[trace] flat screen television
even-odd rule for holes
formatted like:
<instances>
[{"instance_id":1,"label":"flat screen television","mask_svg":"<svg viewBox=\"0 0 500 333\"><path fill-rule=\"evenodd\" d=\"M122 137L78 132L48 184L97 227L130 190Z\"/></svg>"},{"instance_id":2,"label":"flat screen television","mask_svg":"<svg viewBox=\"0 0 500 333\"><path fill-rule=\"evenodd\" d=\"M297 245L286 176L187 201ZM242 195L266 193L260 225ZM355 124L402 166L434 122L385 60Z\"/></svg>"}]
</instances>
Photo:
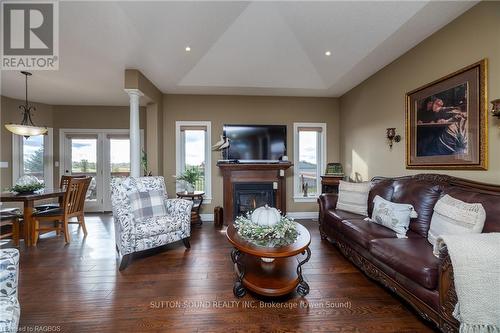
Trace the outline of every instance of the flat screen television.
<instances>
[{"instance_id":1,"label":"flat screen television","mask_svg":"<svg viewBox=\"0 0 500 333\"><path fill-rule=\"evenodd\" d=\"M224 136L229 139L229 146L226 157L230 160L237 160L240 162L252 162L259 161L276 162L281 160L286 154L286 140L287 138L285 125L224 125L223 132Z\"/></svg>"}]
</instances>

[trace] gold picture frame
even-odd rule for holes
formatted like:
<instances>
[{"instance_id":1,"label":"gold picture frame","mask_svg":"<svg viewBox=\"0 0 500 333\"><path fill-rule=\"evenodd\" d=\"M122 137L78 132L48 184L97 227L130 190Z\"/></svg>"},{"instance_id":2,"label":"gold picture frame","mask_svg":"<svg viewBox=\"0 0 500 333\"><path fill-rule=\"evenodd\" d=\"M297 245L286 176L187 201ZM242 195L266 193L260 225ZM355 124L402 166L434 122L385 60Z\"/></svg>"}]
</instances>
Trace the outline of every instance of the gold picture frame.
<instances>
[{"instance_id":1,"label":"gold picture frame","mask_svg":"<svg viewBox=\"0 0 500 333\"><path fill-rule=\"evenodd\" d=\"M409 92L405 94L406 116L406 169L488 170L488 115L487 92L487 59L483 59L475 63L430 83Z\"/></svg>"}]
</instances>

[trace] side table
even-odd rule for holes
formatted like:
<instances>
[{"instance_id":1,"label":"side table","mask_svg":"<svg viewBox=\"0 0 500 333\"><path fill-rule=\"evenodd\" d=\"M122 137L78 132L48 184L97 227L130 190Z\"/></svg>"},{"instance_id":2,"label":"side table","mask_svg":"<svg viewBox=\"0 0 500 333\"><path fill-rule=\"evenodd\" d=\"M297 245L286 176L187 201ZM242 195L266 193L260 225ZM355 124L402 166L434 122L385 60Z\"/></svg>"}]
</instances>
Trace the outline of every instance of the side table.
<instances>
[{"instance_id":1,"label":"side table","mask_svg":"<svg viewBox=\"0 0 500 333\"><path fill-rule=\"evenodd\" d=\"M321 181L322 189L321 193L338 193L339 181L344 179L344 176L340 176L322 175L321 177Z\"/></svg>"},{"instance_id":2,"label":"side table","mask_svg":"<svg viewBox=\"0 0 500 333\"><path fill-rule=\"evenodd\" d=\"M191 224L201 225L202 221L200 215L200 211L203 201L203 195L206 193L202 191L187 192L187 191L176 192L177 198L185 199L193 201L193 204L191 216Z\"/></svg>"}]
</instances>

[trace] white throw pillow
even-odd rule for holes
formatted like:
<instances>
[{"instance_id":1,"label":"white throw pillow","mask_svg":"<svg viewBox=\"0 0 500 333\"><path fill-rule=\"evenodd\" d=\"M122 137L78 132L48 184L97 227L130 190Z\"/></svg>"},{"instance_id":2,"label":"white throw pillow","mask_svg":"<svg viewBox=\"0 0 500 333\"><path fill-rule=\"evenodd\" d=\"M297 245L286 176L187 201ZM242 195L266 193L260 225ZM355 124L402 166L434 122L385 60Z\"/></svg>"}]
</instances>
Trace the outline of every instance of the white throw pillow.
<instances>
[{"instance_id":1,"label":"white throw pillow","mask_svg":"<svg viewBox=\"0 0 500 333\"><path fill-rule=\"evenodd\" d=\"M433 246L433 252L435 256L439 256L439 249L437 245L437 240L440 235L448 235L474 233L481 233L483 229L486 217L486 213L481 203L467 203L454 198L449 195L446 195L437 201L431 220L430 228L428 234L428 240Z\"/></svg>"},{"instance_id":2,"label":"white throw pillow","mask_svg":"<svg viewBox=\"0 0 500 333\"><path fill-rule=\"evenodd\" d=\"M369 214L367 212L368 208L368 198L369 192L371 188L371 182L365 182L355 183L343 181L339 181L339 191L337 204L336 208L342 210L366 216Z\"/></svg>"},{"instance_id":3,"label":"white throw pillow","mask_svg":"<svg viewBox=\"0 0 500 333\"><path fill-rule=\"evenodd\" d=\"M405 238L410 223L410 219L418 217L418 215L414 208L411 204L394 203L383 198L377 195L374 199L374 207L370 221L384 226L396 232L398 237L398 238Z\"/></svg>"}]
</instances>

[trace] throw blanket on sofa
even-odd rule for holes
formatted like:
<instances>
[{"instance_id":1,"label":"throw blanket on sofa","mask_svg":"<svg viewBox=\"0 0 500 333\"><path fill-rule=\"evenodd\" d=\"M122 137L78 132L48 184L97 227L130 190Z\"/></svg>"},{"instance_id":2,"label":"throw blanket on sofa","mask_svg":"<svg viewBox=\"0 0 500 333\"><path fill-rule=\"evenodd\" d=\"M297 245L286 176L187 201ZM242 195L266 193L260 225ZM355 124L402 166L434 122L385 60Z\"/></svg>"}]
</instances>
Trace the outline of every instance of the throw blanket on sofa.
<instances>
[{"instance_id":1,"label":"throw blanket on sofa","mask_svg":"<svg viewBox=\"0 0 500 333\"><path fill-rule=\"evenodd\" d=\"M453 315L460 323L460 333L500 333L500 233L482 233L480 234L454 235L443 235L438 238L438 242L441 246L446 243L453 267L455 287L458 300Z\"/></svg>"}]
</instances>

